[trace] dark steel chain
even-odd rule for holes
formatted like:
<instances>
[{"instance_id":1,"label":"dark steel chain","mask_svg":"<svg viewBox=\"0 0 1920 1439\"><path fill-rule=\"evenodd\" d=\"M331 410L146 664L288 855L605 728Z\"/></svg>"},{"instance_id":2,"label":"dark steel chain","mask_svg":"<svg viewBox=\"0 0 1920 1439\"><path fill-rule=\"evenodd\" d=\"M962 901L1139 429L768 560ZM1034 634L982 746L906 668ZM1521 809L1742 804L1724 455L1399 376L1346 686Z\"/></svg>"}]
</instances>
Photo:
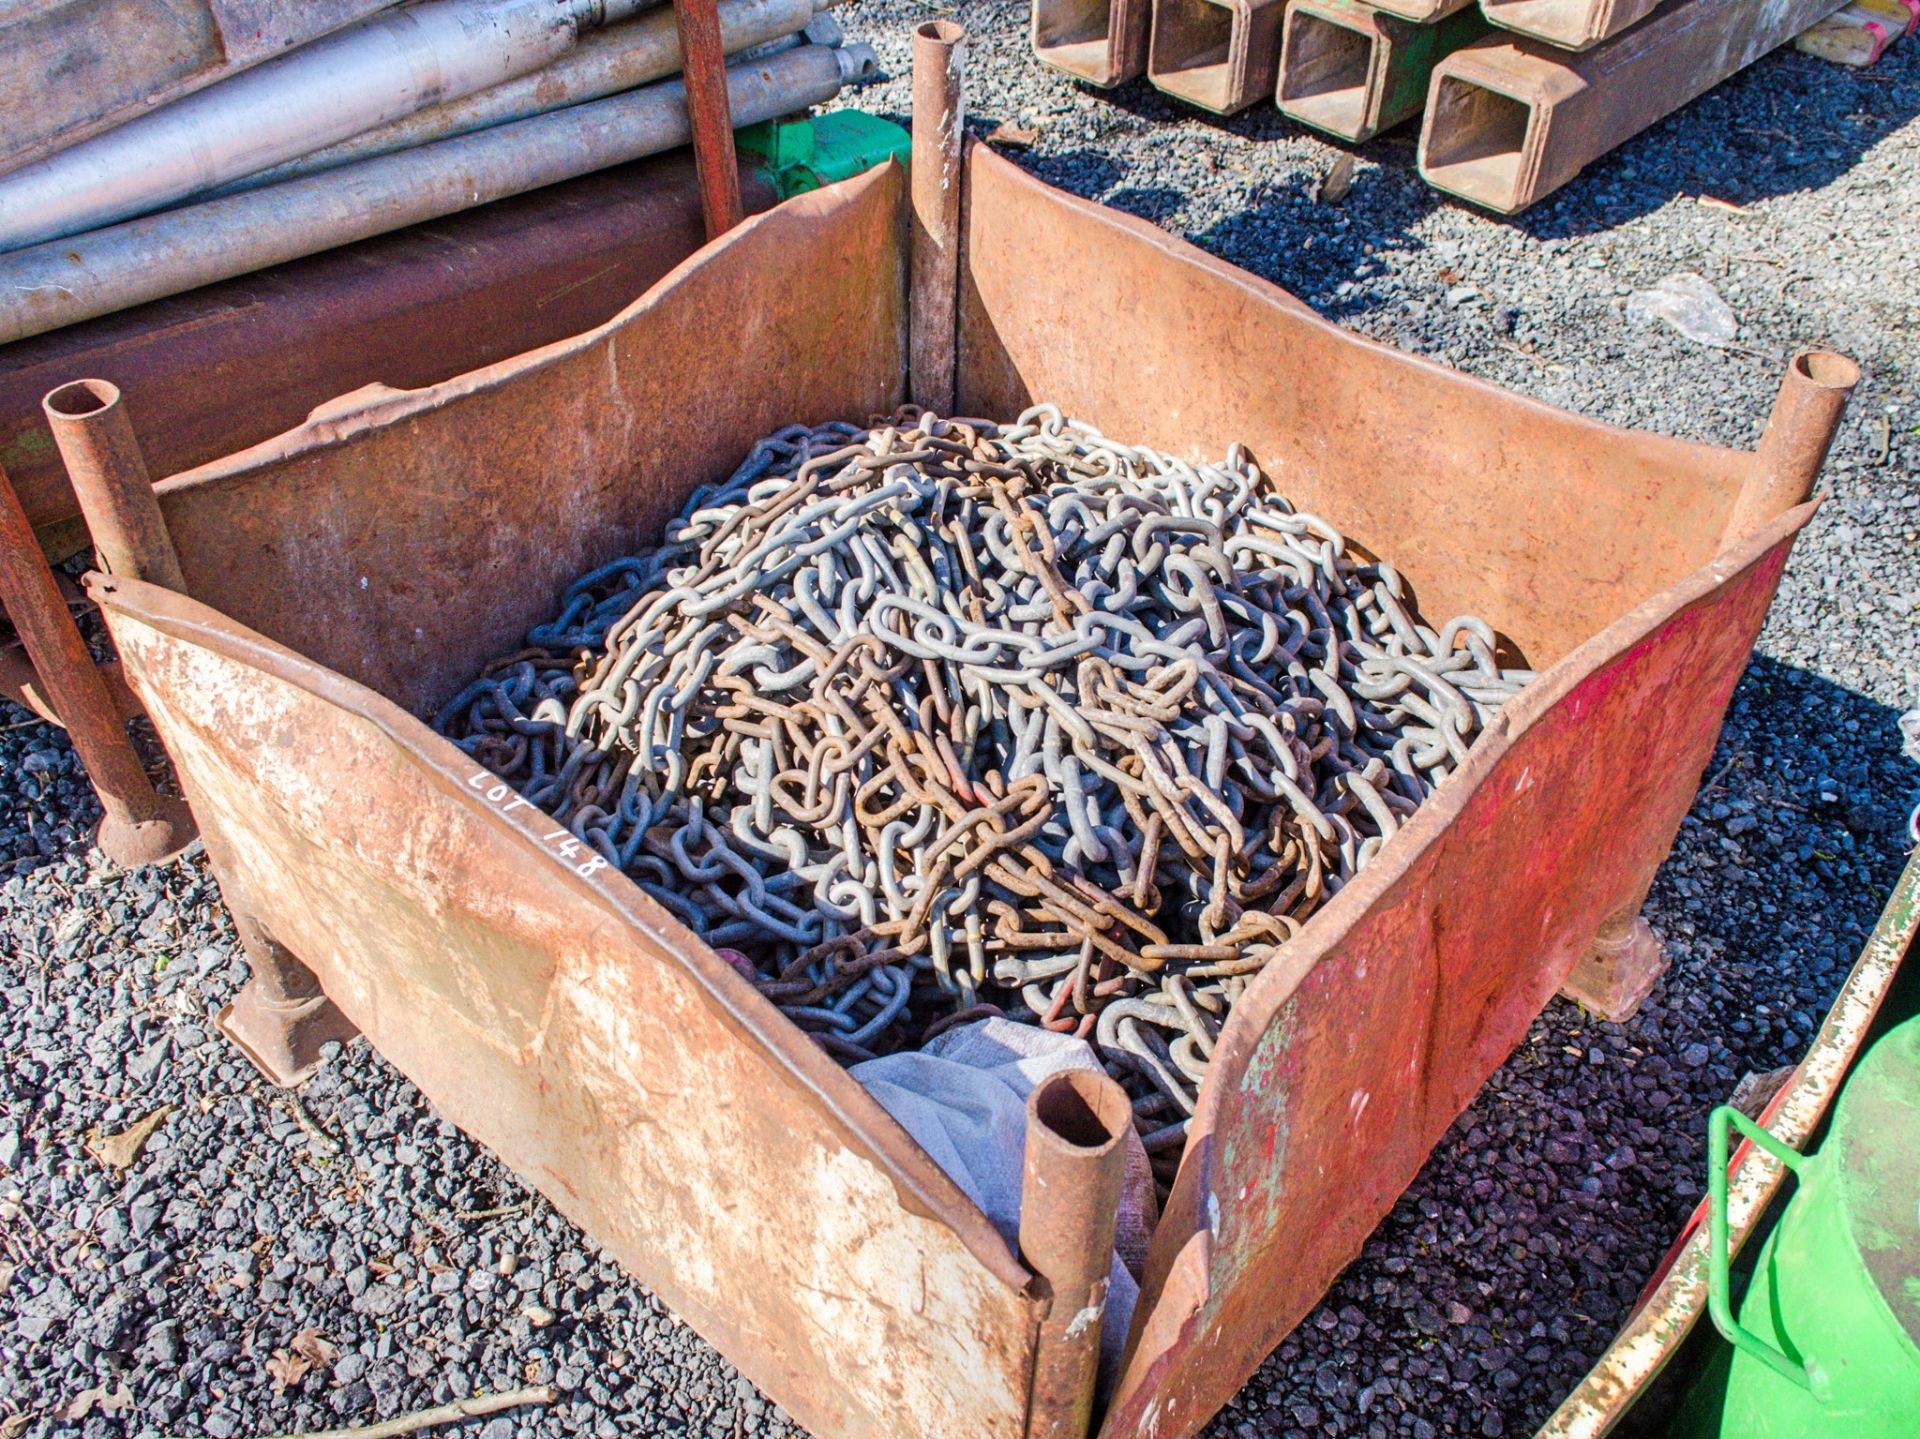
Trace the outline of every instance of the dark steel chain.
<instances>
[{"instance_id":1,"label":"dark steel chain","mask_svg":"<svg viewBox=\"0 0 1920 1439\"><path fill-rule=\"evenodd\" d=\"M1005 427L906 410L878 428L791 426L761 441L727 483L696 492L657 548L604 566L567 587L558 614L445 707L436 726L601 854L732 961L799 1026L845 1061L913 1046L960 1019L1002 1012L1087 1038L1130 1092L1157 1166L1174 1163L1224 1017L1253 974L1380 851L1530 673L1500 666L1494 632L1476 618L1427 627L1391 565L1359 556L1325 519L1292 508L1238 446L1215 466L1116 443L1042 405Z\"/></svg>"}]
</instances>

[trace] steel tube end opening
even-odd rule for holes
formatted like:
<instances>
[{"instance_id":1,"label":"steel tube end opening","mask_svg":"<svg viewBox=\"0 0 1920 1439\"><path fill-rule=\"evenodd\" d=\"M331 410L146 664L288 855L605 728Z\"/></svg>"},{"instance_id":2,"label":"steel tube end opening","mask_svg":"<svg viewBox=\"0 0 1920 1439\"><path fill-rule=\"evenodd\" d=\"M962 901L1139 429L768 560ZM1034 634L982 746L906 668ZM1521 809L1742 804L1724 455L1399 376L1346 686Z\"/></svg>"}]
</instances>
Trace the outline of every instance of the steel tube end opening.
<instances>
[{"instance_id":1,"label":"steel tube end opening","mask_svg":"<svg viewBox=\"0 0 1920 1439\"><path fill-rule=\"evenodd\" d=\"M1790 362L1789 375L1824 390L1835 391L1852 391L1859 382L1862 374L1857 363L1849 357L1836 351L1820 349L1808 349L1797 353Z\"/></svg>"},{"instance_id":2,"label":"steel tube end opening","mask_svg":"<svg viewBox=\"0 0 1920 1439\"><path fill-rule=\"evenodd\" d=\"M1103 1072L1089 1069L1055 1073L1029 1094L1026 1148L1019 1230L1020 1255L1044 1283L1048 1306L1038 1338L1028 1439L1085 1439L1092 1407L1125 1160L1124 1144L1132 1124L1132 1106L1124 1090Z\"/></svg>"},{"instance_id":3,"label":"steel tube end opening","mask_svg":"<svg viewBox=\"0 0 1920 1439\"><path fill-rule=\"evenodd\" d=\"M1853 359L1832 350L1810 349L1797 353L1786 367L1767 427L1753 456L1753 469L1736 499L1723 539L1723 545L1744 538L1778 515L1805 501L1810 496L1861 373Z\"/></svg>"},{"instance_id":4,"label":"steel tube end opening","mask_svg":"<svg viewBox=\"0 0 1920 1439\"><path fill-rule=\"evenodd\" d=\"M152 486L151 479L120 390L109 381L89 378L65 383L46 394L42 406L88 526L102 567L112 574L153 583L180 593L186 590L181 568Z\"/></svg>"},{"instance_id":5,"label":"steel tube end opening","mask_svg":"<svg viewBox=\"0 0 1920 1439\"><path fill-rule=\"evenodd\" d=\"M949 47L958 45L966 39L967 32L964 26L956 21L942 19L925 22L916 27L915 34L917 40Z\"/></svg>"},{"instance_id":6,"label":"steel tube end opening","mask_svg":"<svg viewBox=\"0 0 1920 1439\"><path fill-rule=\"evenodd\" d=\"M1510 213L1528 204L1526 155L1535 127L1535 111L1529 101L1491 88L1442 68L1434 71L1427 115L1419 138L1418 171L1431 185L1493 210Z\"/></svg>"},{"instance_id":7,"label":"steel tube end opening","mask_svg":"<svg viewBox=\"0 0 1920 1439\"><path fill-rule=\"evenodd\" d=\"M121 393L117 386L103 379L79 379L56 387L43 398L43 407L51 421L81 421L115 407L121 401Z\"/></svg>"},{"instance_id":8,"label":"steel tube end opening","mask_svg":"<svg viewBox=\"0 0 1920 1439\"><path fill-rule=\"evenodd\" d=\"M1054 1074L1033 1090L1028 1099L1030 1142L1039 1142L1081 1162L1097 1162L1122 1143L1132 1120L1132 1109L1123 1090L1106 1075L1089 1070L1072 1070Z\"/></svg>"},{"instance_id":9,"label":"steel tube end opening","mask_svg":"<svg viewBox=\"0 0 1920 1439\"><path fill-rule=\"evenodd\" d=\"M1377 37L1329 15L1290 5L1283 28L1283 50L1276 95L1276 105L1291 117L1348 140L1369 139L1369 89L1376 67Z\"/></svg>"}]
</instances>

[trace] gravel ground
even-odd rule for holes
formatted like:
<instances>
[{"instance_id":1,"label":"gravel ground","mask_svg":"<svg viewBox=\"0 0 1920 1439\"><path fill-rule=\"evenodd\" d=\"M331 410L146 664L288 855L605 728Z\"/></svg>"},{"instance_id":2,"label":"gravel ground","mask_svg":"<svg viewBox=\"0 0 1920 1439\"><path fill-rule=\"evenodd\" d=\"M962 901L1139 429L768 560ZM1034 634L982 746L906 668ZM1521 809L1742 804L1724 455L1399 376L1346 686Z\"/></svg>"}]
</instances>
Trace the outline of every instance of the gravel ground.
<instances>
[{"instance_id":1,"label":"gravel ground","mask_svg":"<svg viewBox=\"0 0 1920 1439\"><path fill-rule=\"evenodd\" d=\"M1745 1072L1787 1064L1803 1050L1899 869L1920 772L1901 755L1895 716L1920 702L1919 273L1898 235L1920 207L1920 42L1859 73L1781 53L1662 124L1517 221L1493 221L1441 201L1415 178L1409 131L1364 147L1343 203L1313 198L1339 151L1263 110L1226 123L1182 113L1139 84L1102 96L1039 70L1025 52L1023 7L978 3L940 11L868 0L840 10L850 35L878 45L889 77L851 99L877 112L904 112L909 28L932 13L955 14L973 33L968 99L978 132L1004 120L1039 130L1022 163L1053 183L1141 215L1293 290L1326 314L1377 338L1613 422L1745 446L1759 434L1783 355L1803 343L1829 343L1861 359L1867 375L1827 473L1833 496L1801 541L1702 793L1648 907L1675 967L1629 1025L1603 1024L1556 1000L1446 1140L1356 1262L1208 1431L1214 1435L1517 1435L1535 1427L1606 1343L1701 1188L1705 1114ZM97 811L62 734L7 708L0 718L0 1055L0 1437L204 1432L218 1439L373 1420L464 1395L550 1381L560 1402L465 1425L477 1436L797 1434L784 1415L360 1043L293 1099L262 1086L210 1028L244 973L203 858L144 873L113 873L84 840ZM1716 351L1624 323L1625 296L1678 269L1705 274L1740 316L1739 348ZM138 1162L119 1172L87 1153L88 1131L117 1132L171 1105Z\"/></svg>"}]
</instances>

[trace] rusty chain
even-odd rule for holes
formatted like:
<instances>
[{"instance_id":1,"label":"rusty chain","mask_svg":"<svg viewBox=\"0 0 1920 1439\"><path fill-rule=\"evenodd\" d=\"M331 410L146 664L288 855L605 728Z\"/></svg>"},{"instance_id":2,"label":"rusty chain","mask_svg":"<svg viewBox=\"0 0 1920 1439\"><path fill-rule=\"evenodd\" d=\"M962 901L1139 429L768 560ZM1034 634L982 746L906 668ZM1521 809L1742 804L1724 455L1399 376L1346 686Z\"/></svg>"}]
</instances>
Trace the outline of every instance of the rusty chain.
<instances>
[{"instance_id":1,"label":"rusty chain","mask_svg":"<svg viewBox=\"0 0 1920 1439\"><path fill-rule=\"evenodd\" d=\"M736 965L799 1026L845 1061L916 1045L953 1022L1003 1012L1088 1038L1135 1098L1139 1124L1163 1177L1177 1156L1224 1017L1251 977L1405 822L1529 673L1500 667L1493 631L1472 617L1427 627L1391 565L1358 557L1333 525L1290 506L1238 446L1217 466L1119 444L1043 405L1008 427L906 411L871 431L845 424L786 428L760 442L728 482L695 493L658 548L602 567L567 588L558 614L443 709L436 726L625 873Z\"/></svg>"}]
</instances>

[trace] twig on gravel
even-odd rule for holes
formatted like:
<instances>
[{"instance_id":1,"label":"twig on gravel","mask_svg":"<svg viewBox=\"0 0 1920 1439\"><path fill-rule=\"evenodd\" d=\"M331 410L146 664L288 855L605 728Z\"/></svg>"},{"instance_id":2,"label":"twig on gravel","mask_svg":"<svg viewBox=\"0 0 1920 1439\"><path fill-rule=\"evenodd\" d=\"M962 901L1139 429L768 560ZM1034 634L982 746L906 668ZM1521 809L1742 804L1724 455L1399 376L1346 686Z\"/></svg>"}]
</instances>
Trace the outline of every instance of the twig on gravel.
<instances>
[{"instance_id":1,"label":"twig on gravel","mask_svg":"<svg viewBox=\"0 0 1920 1439\"><path fill-rule=\"evenodd\" d=\"M372 1425L277 1435L271 1439L389 1439L471 1417L481 1417L524 1405L555 1403L559 1391L551 1385L540 1385L466 1399L404 1415Z\"/></svg>"},{"instance_id":2,"label":"twig on gravel","mask_svg":"<svg viewBox=\"0 0 1920 1439\"><path fill-rule=\"evenodd\" d=\"M453 1217L462 1222L467 1222L490 1219L530 1211L536 1201L532 1196L517 1203L478 1210L456 1210Z\"/></svg>"},{"instance_id":3,"label":"twig on gravel","mask_svg":"<svg viewBox=\"0 0 1920 1439\"><path fill-rule=\"evenodd\" d=\"M323 1154L330 1157L339 1155L342 1151L342 1143L322 1129L294 1093L288 1092L281 1096L287 1103L291 1115L302 1130L309 1138L313 1146Z\"/></svg>"},{"instance_id":4,"label":"twig on gravel","mask_svg":"<svg viewBox=\"0 0 1920 1439\"><path fill-rule=\"evenodd\" d=\"M1699 799L1720 791L1722 781L1733 768L1743 766L1749 757L1745 750L1736 750L1729 758L1701 787L1696 796L1696 804Z\"/></svg>"}]
</instances>

